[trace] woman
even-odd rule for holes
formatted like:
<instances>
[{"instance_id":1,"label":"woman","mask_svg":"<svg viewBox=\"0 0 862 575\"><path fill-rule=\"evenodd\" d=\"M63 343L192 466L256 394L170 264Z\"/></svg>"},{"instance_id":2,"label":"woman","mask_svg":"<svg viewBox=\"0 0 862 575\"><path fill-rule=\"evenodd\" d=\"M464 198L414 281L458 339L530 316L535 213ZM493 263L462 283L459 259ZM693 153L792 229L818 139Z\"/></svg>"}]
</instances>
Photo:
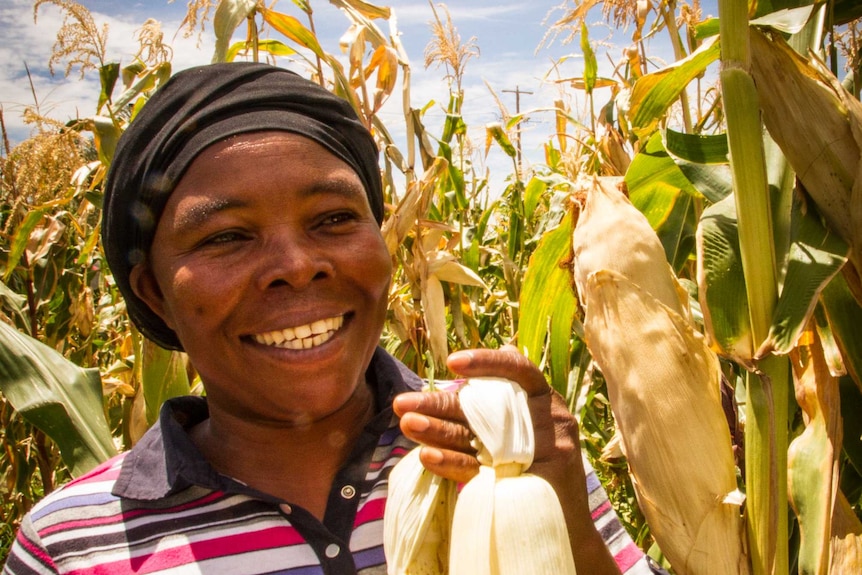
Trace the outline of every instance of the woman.
<instances>
[{"instance_id":1,"label":"woman","mask_svg":"<svg viewBox=\"0 0 862 575\"><path fill-rule=\"evenodd\" d=\"M148 337L168 349L185 350L204 383L207 398L182 397L166 402L158 422L135 447L41 501L23 523L4 573L25 573L386 573L382 545L382 520L388 471L415 442L423 442L422 462L431 471L462 482L470 479L478 468L455 394L419 394L420 380L378 346L386 311L392 264L379 229L384 213L376 144L345 101L283 69L263 64L235 63L200 67L179 73L153 96L120 139L106 186L102 239L106 256L135 325ZM620 573L593 521L575 423L559 396L552 395L541 373L514 349L460 351L449 358L449 368L464 376L495 376L516 380L530 393L538 446L532 471L548 479L562 499L577 565L580 573ZM606 539L616 553L617 562L632 573L646 565L613 518L605 515Z\"/></svg>"}]
</instances>

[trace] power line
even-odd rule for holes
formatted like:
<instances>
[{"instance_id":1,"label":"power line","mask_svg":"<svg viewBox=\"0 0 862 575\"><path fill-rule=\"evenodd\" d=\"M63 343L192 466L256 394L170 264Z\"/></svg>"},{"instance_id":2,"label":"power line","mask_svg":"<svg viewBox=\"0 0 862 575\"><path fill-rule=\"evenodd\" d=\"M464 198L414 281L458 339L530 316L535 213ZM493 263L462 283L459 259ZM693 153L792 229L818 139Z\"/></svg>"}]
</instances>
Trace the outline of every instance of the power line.
<instances>
[{"instance_id":1,"label":"power line","mask_svg":"<svg viewBox=\"0 0 862 575\"><path fill-rule=\"evenodd\" d=\"M518 174L520 177L522 159L521 136L520 122L519 122L516 133L516 152L517 156L516 160L517 164ZM515 90L502 90L502 92L515 94L515 107L516 115L520 117L520 98L521 94L533 95L533 92L521 90L517 84Z\"/></svg>"}]
</instances>

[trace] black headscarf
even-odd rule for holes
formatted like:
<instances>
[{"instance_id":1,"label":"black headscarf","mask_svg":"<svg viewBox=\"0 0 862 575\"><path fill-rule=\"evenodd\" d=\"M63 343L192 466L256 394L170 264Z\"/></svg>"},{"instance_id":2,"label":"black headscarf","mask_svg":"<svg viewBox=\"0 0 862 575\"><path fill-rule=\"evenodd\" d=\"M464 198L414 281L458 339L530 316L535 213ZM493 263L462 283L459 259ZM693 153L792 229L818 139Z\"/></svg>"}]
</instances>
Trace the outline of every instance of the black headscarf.
<instances>
[{"instance_id":1,"label":"black headscarf","mask_svg":"<svg viewBox=\"0 0 862 575\"><path fill-rule=\"evenodd\" d=\"M274 130L295 133L315 141L352 167L363 183L375 218L381 224L383 217L383 197L376 144L347 101L285 69L266 64L238 62L197 67L179 72L160 88L142 108L120 139L107 178L103 207L102 240L109 267L126 302L130 318L144 335L167 349L183 349L175 333L132 291L129 278L132 267L146 259L167 200L194 159L207 147L236 134Z\"/></svg>"}]
</instances>

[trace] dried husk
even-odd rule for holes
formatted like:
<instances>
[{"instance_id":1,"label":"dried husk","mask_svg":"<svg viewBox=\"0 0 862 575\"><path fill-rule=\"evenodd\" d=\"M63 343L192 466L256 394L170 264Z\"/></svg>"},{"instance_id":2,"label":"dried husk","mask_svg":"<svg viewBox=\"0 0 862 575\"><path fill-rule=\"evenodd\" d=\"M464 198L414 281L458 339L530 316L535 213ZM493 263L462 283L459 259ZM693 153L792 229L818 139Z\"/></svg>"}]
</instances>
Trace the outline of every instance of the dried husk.
<instances>
[{"instance_id":1,"label":"dried husk","mask_svg":"<svg viewBox=\"0 0 862 575\"><path fill-rule=\"evenodd\" d=\"M687 298L669 266L662 246L646 219L614 185L594 179L573 237L575 280L585 311L585 337L589 350L605 378L611 405L640 505L656 541L678 575L749 573L749 563L743 548L744 530L729 428L721 405L719 361L701 334L694 329L689 316Z\"/></svg>"},{"instance_id":2,"label":"dried husk","mask_svg":"<svg viewBox=\"0 0 862 575\"><path fill-rule=\"evenodd\" d=\"M830 228L851 245L851 259L858 270L862 261L862 184L860 154L862 150L862 104L846 91L828 70L814 58L806 60L777 35L770 37L753 27L751 33L751 74L757 86L765 126L780 148Z\"/></svg>"},{"instance_id":3,"label":"dried husk","mask_svg":"<svg viewBox=\"0 0 862 575\"><path fill-rule=\"evenodd\" d=\"M680 314L688 316L687 297L675 281L673 272L666 260L664 249L647 220L616 186L616 178L593 178L578 180L576 193L585 192L587 198L573 235L574 278L583 308L589 307L589 296L583 288L590 274L601 269L612 269L633 280L664 304Z\"/></svg>"}]
</instances>

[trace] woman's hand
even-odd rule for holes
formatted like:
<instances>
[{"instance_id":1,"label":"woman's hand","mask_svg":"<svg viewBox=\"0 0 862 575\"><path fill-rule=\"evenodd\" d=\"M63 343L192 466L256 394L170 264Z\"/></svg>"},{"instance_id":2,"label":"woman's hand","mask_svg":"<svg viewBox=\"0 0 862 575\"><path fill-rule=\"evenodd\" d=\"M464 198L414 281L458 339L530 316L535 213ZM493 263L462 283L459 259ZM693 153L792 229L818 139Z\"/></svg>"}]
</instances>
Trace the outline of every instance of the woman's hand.
<instances>
[{"instance_id":1,"label":"woman's hand","mask_svg":"<svg viewBox=\"0 0 862 575\"><path fill-rule=\"evenodd\" d=\"M528 472L541 476L553 486L563 507L577 568L588 573L620 573L611 555L595 528L590 513L584 468L581 457L577 422L560 395L552 391L540 370L513 346L505 346L499 350L479 349L455 352L447 358L450 370L464 377L492 377L508 379L517 383L526 391L534 429L535 443L534 461ZM457 393L444 391L435 393L410 393L399 395L393 403L395 411L401 418L401 429L407 437L423 445L419 458L427 469L443 477L464 483L478 473L479 463L470 444L472 436L458 401Z\"/></svg>"}]
</instances>

